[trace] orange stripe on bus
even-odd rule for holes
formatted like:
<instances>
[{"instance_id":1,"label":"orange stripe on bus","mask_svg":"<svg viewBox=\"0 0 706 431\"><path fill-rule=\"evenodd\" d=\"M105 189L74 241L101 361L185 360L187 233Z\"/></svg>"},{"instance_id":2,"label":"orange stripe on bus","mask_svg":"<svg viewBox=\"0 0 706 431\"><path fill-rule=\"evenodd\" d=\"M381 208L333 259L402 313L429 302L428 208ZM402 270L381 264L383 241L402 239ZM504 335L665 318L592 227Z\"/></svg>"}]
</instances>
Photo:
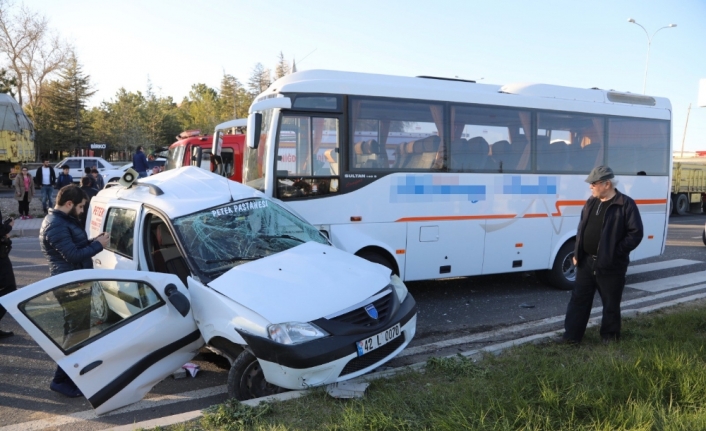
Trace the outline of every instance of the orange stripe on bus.
<instances>
[{"instance_id":1,"label":"orange stripe on bus","mask_svg":"<svg viewBox=\"0 0 706 431\"><path fill-rule=\"evenodd\" d=\"M439 216L417 217L404 217L396 220L395 222L418 222L441 221L452 221L492 219L507 219L516 218L518 214L502 214L500 215L479 215L457 216ZM563 216L560 207L575 206L579 206L583 207L586 201L580 200L566 200L562 201L557 201L555 205L558 212L550 214L555 217ZM667 199L644 199L634 201L639 205L667 204ZM530 213L522 216L521 218L544 218L549 216L545 213Z\"/></svg>"}]
</instances>

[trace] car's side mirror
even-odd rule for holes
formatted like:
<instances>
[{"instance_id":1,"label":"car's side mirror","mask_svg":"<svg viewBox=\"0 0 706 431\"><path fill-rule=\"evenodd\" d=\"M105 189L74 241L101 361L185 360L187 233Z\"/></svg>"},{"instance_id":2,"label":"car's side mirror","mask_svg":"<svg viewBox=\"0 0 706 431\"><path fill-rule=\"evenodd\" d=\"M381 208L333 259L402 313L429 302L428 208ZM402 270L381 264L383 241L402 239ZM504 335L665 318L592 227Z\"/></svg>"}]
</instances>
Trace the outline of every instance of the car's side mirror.
<instances>
[{"instance_id":1,"label":"car's side mirror","mask_svg":"<svg viewBox=\"0 0 706 431\"><path fill-rule=\"evenodd\" d=\"M178 291L177 287L173 284L166 285L166 287L164 292L169 300L178 312L184 317L189 313L190 309L190 303L184 294Z\"/></svg>"}]
</instances>

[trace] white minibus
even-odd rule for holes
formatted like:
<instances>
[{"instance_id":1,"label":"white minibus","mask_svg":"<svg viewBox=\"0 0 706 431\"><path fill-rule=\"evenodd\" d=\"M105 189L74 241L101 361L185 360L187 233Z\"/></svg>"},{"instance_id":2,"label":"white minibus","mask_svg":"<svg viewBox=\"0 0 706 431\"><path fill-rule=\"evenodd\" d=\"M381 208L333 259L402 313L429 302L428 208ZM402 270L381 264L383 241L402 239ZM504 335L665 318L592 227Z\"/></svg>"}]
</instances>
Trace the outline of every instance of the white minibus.
<instances>
[{"instance_id":1,"label":"white minibus","mask_svg":"<svg viewBox=\"0 0 706 431\"><path fill-rule=\"evenodd\" d=\"M591 191L584 181L593 166L608 165L615 171L619 189L637 201L644 225L644 240L630 256L634 260L662 254L667 231L671 168L671 106L668 99L595 88L587 89L541 84L491 85L453 79L393 76L321 70L309 70L288 75L274 82L251 106L248 121L248 144L245 149L243 182L284 202L327 234L337 247L387 266L406 281L536 270L541 280L563 289L571 289L576 275L572 259L579 214Z\"/></svg>"}]
</instances>

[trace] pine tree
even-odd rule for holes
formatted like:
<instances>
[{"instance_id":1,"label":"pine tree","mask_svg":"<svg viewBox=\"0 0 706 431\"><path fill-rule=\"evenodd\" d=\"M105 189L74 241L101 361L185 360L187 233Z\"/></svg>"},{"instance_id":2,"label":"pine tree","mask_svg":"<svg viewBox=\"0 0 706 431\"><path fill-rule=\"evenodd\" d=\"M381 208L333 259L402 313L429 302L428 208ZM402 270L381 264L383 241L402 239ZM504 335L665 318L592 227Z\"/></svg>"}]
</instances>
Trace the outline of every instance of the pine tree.
<instances>
[{"instance_id":1,"label":"pine tree","mask_svg":"<svg viewBox=\"0 0 706 431\"><path fill-rule=\"evenodd\" d=\"M275 80L283 77L290 73L290 67L286 60L285 60L284 56L282 52L280 52L277 65L275 69Z\"/></svg>"},{"instance_id":2,"label":"pine tree","mask_svg":"<svg viewBox=\"0 0 706 431\"><path fill-rule=\"evenodd\" d=\"M242 85L237 78L229 74L224 74L221 83L219 100L220 106L220 119L224 121L235 118L242 118L241 116L247 115L248 106L245 105L245 101L241 100L242 94Z\"/></svg>"},{"instance_id":3,"label":"pine tree","mask_svg":"<svg viewBox=\"0 0 706 431\"><path fill-rule=\"evenodd\" d=\"M36 120L38 149L40 153L50 150L70 151L86 147L90 133L90 122L85 121L87 100L95 93L90 84L90 76L83 73L82 67L74 56L68 60L67 66L59 72L59 80L51 81L41 88L43 100L40 106L34 112Z\"/></svg>"},{"instance_id":4,"label":"pine tree","mask_svg":"<svg viewBox=\"0 0 706 431\"><path fill-rule=\"evenodd\" d=\"M261 63L257 63L254 67L249 81L248 82L248 86L250 90L251 95L255 97L266 90L270 86L271 82L270 74L270 70L265 68Z\"/></svg>"}]
</instances>

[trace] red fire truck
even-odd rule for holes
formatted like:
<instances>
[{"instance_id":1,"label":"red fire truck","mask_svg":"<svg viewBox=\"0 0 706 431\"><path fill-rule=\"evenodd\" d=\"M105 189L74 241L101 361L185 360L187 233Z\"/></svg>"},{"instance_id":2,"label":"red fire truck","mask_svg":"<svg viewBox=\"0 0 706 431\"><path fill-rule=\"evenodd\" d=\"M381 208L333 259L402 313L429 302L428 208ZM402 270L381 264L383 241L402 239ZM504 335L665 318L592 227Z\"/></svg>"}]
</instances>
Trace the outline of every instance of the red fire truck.
<instances>
[{"instance_id":1,"label":"red fire truck","mask_svg":"<svg viewBox=\"0 0 706 431\"><path fill-rule=\"evenodd\" d=\"M215 135L201 135L200 130L189 130L181 133L176 137L177 141L169 147L167 157L166 170L179 168L190 165L201 167L238 182L242 181L243 153L246 135L242 132L247 120L243 119L236 119L217 125L215 131ZM213 156L214 136L216 137L217 156ZM226 134L229 130L232 134Z\"/></svg>"}]
</instances>

